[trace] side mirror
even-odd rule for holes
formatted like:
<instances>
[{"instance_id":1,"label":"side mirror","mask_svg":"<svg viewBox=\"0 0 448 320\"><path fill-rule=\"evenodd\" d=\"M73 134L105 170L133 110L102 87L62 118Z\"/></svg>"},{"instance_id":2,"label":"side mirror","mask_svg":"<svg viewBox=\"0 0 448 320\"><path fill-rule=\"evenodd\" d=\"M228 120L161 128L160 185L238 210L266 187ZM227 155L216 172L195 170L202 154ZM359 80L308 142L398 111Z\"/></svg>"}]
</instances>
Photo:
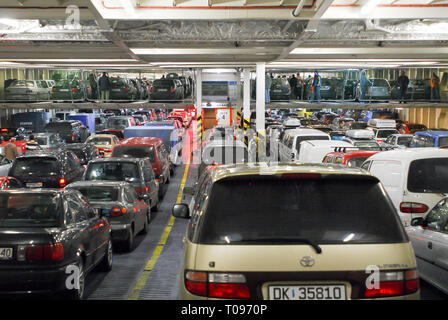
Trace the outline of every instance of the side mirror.
<instances>
[{"instance_id":1,"label":"side mirror","mask_svg":"<svg viewBox=\"0 0 448 320\"><path fill-rule=\"evenodd\" d=\"M425 226L425 220L423 218L419 217L420 218L413 218L411 221L411 226Z\"/></svg>"},{"instance_id":2,"label":"side mirror","mask_svg":"<svg viewBox=\"0 0 448 320\"><path fill-rule=\"evenodd\" d=\"M140 198L141 200L148 201L150 200L150 198L148 194L143 194Z\"/></svg>"},{"instance_id":3,"label":"side mirror","mask_svg":"<svg viewBox=\"0 0 448 320\"><path fill-rule=\"evenodd\" d=\"M183 193L187 195L193 195L195 194L195 190L194 187L184 187L183 189Z\"/></svg>"},{"instance_id":4,"label":"side mirror","mask_svg":"<svg viewBox=\"0 0 448 320\"><path fill-rule=\"evenodd\" d=\"M177 218L189 219L190 218L190 214L188 205L184 204L177 204L173 206L172 211L172 215Z\"/></svg>"}]
</instances>

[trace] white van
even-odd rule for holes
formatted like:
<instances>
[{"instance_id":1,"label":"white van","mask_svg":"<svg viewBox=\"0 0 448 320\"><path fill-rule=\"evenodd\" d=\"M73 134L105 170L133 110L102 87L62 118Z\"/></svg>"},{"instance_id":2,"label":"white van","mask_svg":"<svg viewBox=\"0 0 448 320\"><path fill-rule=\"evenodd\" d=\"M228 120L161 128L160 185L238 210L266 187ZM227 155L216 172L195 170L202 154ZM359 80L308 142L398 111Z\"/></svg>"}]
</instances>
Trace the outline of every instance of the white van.
<instances>
[{"instance_id":1,"label":"white van","mask_svg":"<svg viewBox=\"0 0 448 320\"><path fill-rule=\"evenodd\" d=\"M396 128L396 124L395 120L385 119L370 119L367 125L368 125L367 129L372 130L374 133L374 139L376 139L378 143L380 143L387 138L392 134L397 134L399 133L397 129Z\"/></svg>"},{"instance_id":2,"label":"white van","mask_svg":"<svg viewBox=\"0 0 448 320\"><path fill-rule=\"evenodd\" d=\"M335 148L345 148L348 150L359 150L347 141L332 140L328 141L324 140L308 140L301 142L299 158L298 159L299 162L310 163L321 163L327 154L335 151Z\"/></svg>"},{"instance_id":3,"label":"white van","mask_svg":"<svg viewBox=\"0 0 448 320\"><path fill-rule=\"evenodd\" d=\"M280 161L285 162L297 162L299 157L300 149L302 141L313 140L325 140L330 141L331 137L327 134L319 130L303 128L304 129L295 129L287 130L283 136L282 140L279 144Z\"/></svg>"},{"instance_id":4,"label":"white van","mask_svg":"<svg viewBox=\"0 0 448 320\"><path fill-rule=\"evenodd\" d=\"M368 170L379 179L384 186L396 209L404 225L409 226L412 218L421 217L437 204L448 192L448 149L438 148L410 148L408 149L399 149L377 153L364 162L361 168Z\"/></svg>"}]
</instances>

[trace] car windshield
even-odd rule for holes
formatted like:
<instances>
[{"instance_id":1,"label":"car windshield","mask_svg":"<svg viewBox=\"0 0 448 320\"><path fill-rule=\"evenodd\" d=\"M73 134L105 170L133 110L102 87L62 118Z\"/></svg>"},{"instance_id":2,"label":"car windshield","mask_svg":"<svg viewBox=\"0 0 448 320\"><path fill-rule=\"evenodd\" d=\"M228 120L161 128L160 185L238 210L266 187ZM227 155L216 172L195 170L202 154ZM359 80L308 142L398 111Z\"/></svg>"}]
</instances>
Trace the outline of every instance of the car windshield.
<instances>
[{"instance_id":1,"label":"car windshield","mask_svg":"<svg viewBox=\"0 0 448 320\"><path fill-rule=\"evenodd\" d=\"M114 88L125 86L126 84L125 80L121 79L113 78L114 79L110 79L110 80L111 87L115 87Z\"/></svg>"},{"instance_id":2,"label":"car windshield","mask_svg":"<svg viewBox=\"0 0 448 320\"><path fill-rule=\"evenodd\" d=\"M116 146L113 151L112 157L127 157L140 158L144 158L148 157L149 158L151 163L155 163L155 159L154 148L151 146Z\"/></svg>"},{"instance_id":3,"label":"car windshield","mask_svg":"<svg viewBox=\"0 0 448 320\"><path fill-rule=\"evenodd\" d=\"M55 176L59 175L60 167L58 162L56 158L48 157L25 157L16 159L12 168L11 169L11 176L17 177L36 176L44 177L49 176Z\"/></svg>"},{"instance_id":4,"label":"car windshield","mask_svg":"<svg viewBox=\"0 0 448 320\"><path fill-rule=\"evenodd\" d=\"M20 80L16 80L9 86L12 87L33 87L35 86L33 81Z\"/></svg>"},{"instance_id":5,"label":"car windshield","mask_svg":"<svg viewBox=\"0 0 448 320\"><path fill-rule=\"evenodd\" d=\"M48 137L36 137L35 140L39 145L47 145L48 143Z\"/></svg>"},{"instance_id":6,"label":"car windshield","mask_svg":"<svg viewBox=\"0 0 448 320\"><path fill-rule=\"evenodd\" d=\"M394 129L395 130L378 130L377 137L378 138L386 138L393 134L397 134L398 132L398 131Z\"/></svg>"},{"instance_id":7,"label":"car windshield","mask_svg":"<svg viewBox=\"0 0 448 320\"><path fill-rule=\"evenodd\" d=\"M79 86L79 82L75 80L69 81L71 80L61 80L56 82L55 87L69 88L73 88L77 86Z\"/></svg>"},{"instance_id":8,"label":"car windshield","mask_svg":"<svg viewBox=\"0 0 448 320\"><path fill-rule=\"evenodd\" d=\"M86 197L89 202L100 201L117 201L118 199L119 190L117 187L107 186L85 186L81 187L75 187L73 188L79 191Z\"/></svg>"},{"instance_id":9,"label":"car windshield","mask_svg":"<svg viewBox=\"0 0 448 320\"><path fill-rule=\"evenodd\" d=\"M202 244L264 244L285 242L291 243L293 239L308 239L321 244L362 244L385 243L402 243L407 241L392 203L385 196L384 190L378 181L361 177L341 177L335 175L327 178L289 179L258 176L227 179L216 182L210 192L196 240Z\"/></svg>"},{"instance_id":10,"label":"car windshield","mask_svg":"<svg viewBox=\"0 0 448 320\"><path fill-rule=\"evenodd\" d=\"M412 136L408 136L404 137L398 137L397 144L398 145L404 146L408 147L409 146L411 141L412 141Z\"/></svg>"},{"instance_id":11,"label":"car windshield","mask_svg":"<svg viewBox=\"0 0 448 320\"><path fill-rule=\"evenodd\" d=\"M448 146L448 137L439 137L439 147L441 147Z\"/></svg>"},{"instance_id":12,"label":"car windshield","mask_svg":"<svg viewBox=\"0 0 448 320\"><path fill-rule=\"evenodd\" d=\"M373 86L384 87L388 87L389 85L387 81L388 80L382 79L374 79L373 82Z\"/></svg>"},{"instance_id":13,"label":"car windshield","mask_svg":"<svg viewBox=\"0 0 448 320\"><path fill-rule=\"evenodd\" d=\"M127 162L108 161L104 162L90 163L87 170L84 181L85 180L89 181L94 180L125 181L130 182L141 182L137 163Z\"/></svg>"},{"instance_id":14,"label":"car windshield","mask_svg":"<svg viewBox=\"0 0 448 320\"><path fill-rule=\"evenodd\" d=\"M97 137L91 137L86 141L89 143L91 143L95 145L111 145L111 138L109 137L101 137L95 136Z\"/></svg>"},{"instance_id":15,"label":"car windshield","mask_svg":"<svg viewBox=\"0 0 448 320\"><path fill-rule=\"evenodd\" d=\"M448 158L431 158L429 159L421 159L412 161L409 168L408 181L408 189L410 192L425 193L448 193Z\"/></svg>"},{"instance_id":16,"label":"car windshield","mask_svg":"<svg viewBox=\"0 0 448 320\"><path fill-rule=\"evenodd\" d=\"M301 142L305 141L314 140L330 140L330 137L328 136L297 136L296 141L296 148L299 153L300 151L300 146Z\"/></svg>"},{"instance_id":17,"label":"car windshield","mask_svg":"<svg viewBox=\"0 0 448 320\"><path fill-rule=\"evenodd\" d=\"M381 149L379 144L375 141L355 141L353 145L361 149L376 150L380 151Z\"/></svg>"},{"instance_id":18,"label":"car windshield","mask_svg":"<svg viewBox=\"0 0 448 320\"><path fill-rule=\"evenodd\" d=\"M174 85L174 81L172 80L155 80L153 83L153 87L155 87L162 86L160 87L172 86Z\"/></svg>"},{"instance_id":19,"label":"car windshield","mask_svg":"<svg viewBox=\"0 0 448 320\"><path fill-rule=\"evenodd\" d=\"M107 121L107 127L111 128L120 127L126 127L130 124L128 124L128 119L124 118L109 118Z\"/></svg>"},{"instance_id":20,"label":"car windshield","mask_svg":"<svg viewBox=\"0 0 448 320\"><path fill-rule=\"evenodd\" d=\"M352 158L347 162L347 166L350 167L361 167L361 166L363 163L368 157L354 157L356 158Z\"/></svg>"},{"instance_id":21,"label":"car windshield","mask_svg":"<svg viewBox=\"0 0 448 320\"><path fill-rule=\"evenodd\" d=\"M57 227L59 224L59 218L60 196L53 194L11 194L5 193L0 195L0 228L47 227Z\"/></svg>"}]
</instances>

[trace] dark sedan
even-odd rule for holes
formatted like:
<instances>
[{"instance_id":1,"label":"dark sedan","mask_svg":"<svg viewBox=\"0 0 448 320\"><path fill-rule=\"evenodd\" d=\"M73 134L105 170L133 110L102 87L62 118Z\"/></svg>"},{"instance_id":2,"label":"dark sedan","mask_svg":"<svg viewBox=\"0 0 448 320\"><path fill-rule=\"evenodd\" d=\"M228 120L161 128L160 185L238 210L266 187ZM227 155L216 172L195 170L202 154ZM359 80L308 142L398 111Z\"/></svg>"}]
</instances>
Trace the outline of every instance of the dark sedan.
<instances>
[{"instance_id":1,"label":"dark sedan","mask_svg":"<svg viewBox=\"0 0 448 320\"><path fill-rule=\"evenodd\" d=\"M96 146L90 143L74 143L72 144L68 144L63 146L62 148L66 150L72 151L78 158L80 160L80 164L83 165L87 165L89 161L93 160L94 159L102 157L102 153L100 152Z\"/></svg>"},{"instance_id":2,"label":"dark sedan","mask_svg":"<svg viewBox=\"0 0 448 320\"><path fill-rule=\"evenodd\" d=\"M138 196L134 188L128 182L97 181L82 181L71 184L66 188L78 190L86 197L90 204L102 214L109 218L112 231L112 238L114 242L118 242L124 244L127 251L132 251L134 247L134 238L140 231L146 234L149 230L150 215L151 209L143 200L147 199L148 195Z\"/></svg>"},{"instance_id":3,"label":"dark sedan","mask_svg":"<svg viewBox=\"0 0 448 320\"><path fill-rule=\"evenodd\" d=\"M272 82L270 89L270 96L271 100L284 100L289 101L291 92L291 88L289 83L287 79L281 78L279 79L273 79Z\"/></svg>"},{"instance_id":4,"label":"dark sedan","mask_svg":"<svg viewBox=\"0 0 448 320\"><path fill-rule=\"evenodd\" d=\"M68 150L59 150L57 151L30 151L16 159L9 171L8 175L14 177L22 183L28 188L63 188L68 184L75 181L81 180L84 170L80 165L80 161L75 154Z\"/></svg>"},{"instance_id":5,"label":"dark sedan","mask_svg":"<svg viewBox=\"0 0 448 320\"><path fill-rule=\"evenodd\" d=\"M108 271L112 269L112 249L111 230L108 220L101 217L81 194L75 190L18 190L0 191L0 293L8 296L20 294L51 294L62 293L67 297L73 299L83 299L86 274L99 264L103 270Z\"/></svg>"}]
</instances>

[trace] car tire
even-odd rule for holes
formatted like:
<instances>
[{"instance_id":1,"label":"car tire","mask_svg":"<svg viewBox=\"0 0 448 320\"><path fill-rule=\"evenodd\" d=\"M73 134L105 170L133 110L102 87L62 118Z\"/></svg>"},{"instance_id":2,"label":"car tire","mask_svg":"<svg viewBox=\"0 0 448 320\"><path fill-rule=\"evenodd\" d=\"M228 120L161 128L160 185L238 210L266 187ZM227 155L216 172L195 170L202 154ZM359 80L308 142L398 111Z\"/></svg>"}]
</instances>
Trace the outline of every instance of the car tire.
<instances>
[{"instance_id":1,"label":"car tire","mask_svg":"<svg viewBox=\"0 0 448 320\"><path fill-rule=\"evenodd\" d=\"M106 252L99 266L102 271L108 272L112 270L113 258L113 250L112 241L113 240L109 239L106 250Z\"/></svg>"},{"instance_id":2,"label":"car tire","mask_svg":"<svg viewBox=\"0 0 448 320\"><path fill-rule=\"evenodd\" d=\"M134 228L132 225L128 233L128 238L125 242L125 250L128 252L132 252L134 248Z\"/></svg>"},{"instance_id":3,"label":"car tire","mask_svg":"<svg viewBox=\"0 0 448 320\"><path fill-rule=\"evenodd\" d=\"M84 261L82 257L79 257L78 261L76 265L79 269L79 288L77 289L75 288L67 291L67 298L70 300L83 300L85 295L85 280L86 276L85 271Z\"/></svg>"},{"instance_id":4,"label":"car tire","mask_svg":"<svg viewBox=\"0 0 448 320\"><path fill-rule=\"evenodd\" d=\"M149 225L151 217L150 214L150 210L149 208L145 218L146 219L145 222L144 227L142 231L143 234L147 234L149 231Z\"/></svg>"}]
</instances>

